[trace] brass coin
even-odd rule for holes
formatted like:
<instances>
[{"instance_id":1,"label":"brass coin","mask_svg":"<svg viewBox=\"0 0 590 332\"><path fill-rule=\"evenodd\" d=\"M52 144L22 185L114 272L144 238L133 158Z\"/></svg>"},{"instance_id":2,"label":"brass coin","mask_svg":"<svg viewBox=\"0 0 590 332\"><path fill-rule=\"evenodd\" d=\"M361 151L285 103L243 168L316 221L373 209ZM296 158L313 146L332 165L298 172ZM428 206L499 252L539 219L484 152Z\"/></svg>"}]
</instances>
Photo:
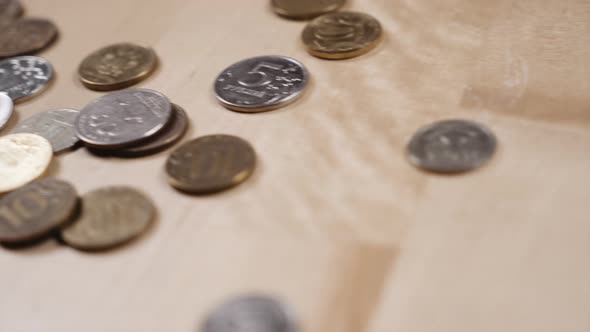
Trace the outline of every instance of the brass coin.
<instances>
[{"instance_id":1,"label":"brass coin","mask_svg":"<svg viewBox=\"0 0 590 332\"><path fill-rule=\"evenodd\" d=\"M26 18L15 21L9 25L3 26L0 30L0 57L10 57L27 54L35 53L45 48L57 38L58 31L55 25L49 20L34 18Z\"/></svg>"},{"instance_id":2,"label":"brass coin","mask_svg":"<svg viewBox=\"0 0 590 332\"><path fill-rule=\"evenodd\" d=\"M126 243L142 234L151 224L155 218L156 209L152 202L142 193L130 187L108 187L85 194L82 199L79 219L61 230L61 236L65 243L74 248L91 251L109 249Z\"/></svg>"},{"instance_id":3,"label":"brass coin","mask_svg":"<svg viewBox=\"0 0 590 332\"><path fill-rule=\"evenodd\" d=\"M319 17L310 22L303 31L302 38L304 43L307 48L309 53L317 57L328 59L345 59L363 55L376 47L381 39L382 33L382 28L379 22L371 16L366 14L354 12L334 12Z\"/></svg>"},{"instance_id":4,"label":"brass coin","mask_svg":"<svg viewBox=\"0 0 590 332\"><path fill-rule=\"evenodd\" d=\"M166 170L170 184L177 189L188 192L198 194L212 193L224 190L242 183L253 173L256 163L256 153L249 143L238 137L227 135L209 135L187 142L174 151L168 159L166 165Z\"/></svg>"},{"instance_id":5,"label":"brass coin","mask_svg":"<svg viewBox=\"0 0 590 332\"><path fill-rule=\"evenodd\" d=\"M6 243L16 243L35 240L46 235L69 220L75 211L77 204L77 194L75 188L67 182L51 178L46 178L31 183L15 191L8 194L0 199L0 241Z\"/></svg>"},{"instance_id":6,"label":"brass coin","mask_svg":"<svg viewBox=\"0 0 590 332\"><path fill-rule=\"evenodd\" d=\"M106 91L122 89L133 85L145 79L156 69L158 61L156 53L153 49L129 43L119 43L102 48L94 52L85 58L79 66L79 73L80 79L84 85L90 89L101 91Z\"/></svg>"},{"instance_id":7,"label":"brass coin","mask_svg":"<svg viewBox=\"0 0 590 332\"><path fill-rule=\"evenodd\" d=\"M293 19L306 19L313 18L326 13L334 11L343 6L346 0L272 0L272 6L274 11L279 15Z\"/></svg>"}]
</instances>

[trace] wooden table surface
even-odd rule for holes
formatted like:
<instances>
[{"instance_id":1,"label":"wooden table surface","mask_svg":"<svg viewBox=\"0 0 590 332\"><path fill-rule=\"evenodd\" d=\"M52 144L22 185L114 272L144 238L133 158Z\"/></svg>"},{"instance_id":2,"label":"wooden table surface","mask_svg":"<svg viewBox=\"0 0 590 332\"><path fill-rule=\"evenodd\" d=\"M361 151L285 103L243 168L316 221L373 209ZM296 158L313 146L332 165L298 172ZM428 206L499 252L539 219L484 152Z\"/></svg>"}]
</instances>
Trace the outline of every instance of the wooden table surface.
<instances>
[{"instance_id":1,"label":"wooden table surface","mask_svg":"<svg viewBox=\"0 0 590 332\"><path fill-rule=\"evenodd\" d=\"M101 93L86 90L76 78L76 69L84 55L113 42L134 41L154 46L162 62L159 71L140 86L161 91L187 110L193 123L187 138L214 133L236 134L250 141L259 153L259 168L248 182L234 190L208 197L183 196L168 187L162 170L168 152L141 159L124 160L95 157L83 149L56 157L49 174L74 182L80 193L111 184L133 185L150 194L160 210L157 225L140 240L119 250L97 254L82 253L50 241L26 250L0 250L0 332L195 332L206 313L229 297L252 292L274 294L293 306L304 332L590 332L590 1L578 0L350 0L347 9L370 13L380 20L387 36L383 44L368 55L345 61L326 61L307 55L299 39L305 22L288 21L273 14L266 0L122 0L23 0L29 16L50 17L59 27L62 36L54 46L40 54L54 64L58 78L45 94L17 106L18 120L50 108L80 108ZM306 64L313 79L303 100L281 110L262 114L240 114L225 110L213 98L212 83L222 68L243 58L267 54L290 55ZM407 164L403 147L416 129L435 120L455 117L473 119L488 124L499 137L500 149L491 163L479 171L460 176L438 176L420 172Z\"/></svg>"}]
</instances>

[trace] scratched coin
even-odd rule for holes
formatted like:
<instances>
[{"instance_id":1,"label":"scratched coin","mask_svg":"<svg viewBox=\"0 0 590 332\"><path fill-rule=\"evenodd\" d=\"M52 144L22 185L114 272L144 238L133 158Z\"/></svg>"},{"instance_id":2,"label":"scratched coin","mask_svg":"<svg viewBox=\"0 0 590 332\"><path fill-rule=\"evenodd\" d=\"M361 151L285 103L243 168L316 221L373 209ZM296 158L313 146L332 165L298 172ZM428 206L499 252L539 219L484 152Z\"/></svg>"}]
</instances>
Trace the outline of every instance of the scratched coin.
<instances>
[{"instance_id":1,"label":"scratched coin","mask_svg":"<svg viewBox=\"0 0 590 332\"><path fill-rule=\"evenodd\" d=\"M88 193L82 196L80 215L74 222L64 227L61 231L61 237L65 243L74 248L90 251L110 249L129 242L144 233L154 221L156 209L151 200L141 192L130 187L116 186L99 189Z\"/></svg>"},{"instance_id":2,"label":"scratched coin","mask_svg":"<svg viewBox=\"0 0 590 332\"><path fill-rule=\"evenodd\" d=\"M382 35L382 28L380 23L376 19L369 15L363 13L351 12L334 12L320 16L309 23L304 30L302 35L302 39L309 53L317 57L329 59L345 59L363 55L376 47L381 39Z\"/></svg>"},{"instance_id":3,"label":"scratched coin","mask_svg":"<svg viewBox=\"0 0 590 332\"><path fill-rule=\"evenodd\" d=\"M301 95L308 83L308 72L304 65L293 59L282 56L262 56L247 59L232 65L223 71L216 79L214 89L218 100L228 109L241 112L260 112L273 110L286 105L296 100Z\"/></svg>"},{"instance_id":4,"label":"scratched coin","mask_svg":"<svg viewBox=\"0 0 590 332\"><path fill-rule=\"evenodd\" d=\"M102 48L91 54L83 60L79 67L79 75L82 82L88 88L101 91L116 90L128 87L137 83L145 79L156 69L158 61L156 53L153 49L129 43L119 43Z\"/></svg>"},{"instance_id":5,"label":"scratched coin","mask_svg":"<svg viewBox=\"0 0 590 332\"><path fill-rule=\"evenodd\" d=\"M0 61L0 91L4 92L10 96L14 102L22 101L32 97L40 93L48 86L53 76L53 69L51 64L46 60L42 58L31 56L19 56Z\"/></svg>"},{"instance_id":6,"label":"scratched coin","mask_svg":"<svg viewBox=\"0 0 590 332\"><path fill-rule=\"evenodd\" d=\"M69 220L75 212L78 200L75 188L69 183L53 178L48 178L35 181L8 194L0 199L0 242L9 243L15 243L35 240L46 235Z\"/></svg>"},{"instance_id":7,"label":"scratched coin","mask_svg":"<svg viewBox=\"0 0 590 332\"><path fill-rule=\"evenodd\" d=\"M24 11L22 4L17 0L0 0L0 24L5 24L9 22L22 16Z\"/></svg>"},{"instance_id":8,"label":"scratched coin","mask_svg":"<svg viewBox=\"0 0 590 332\"><path fill-rule=\"evenodd\" d=\"M14 129L13 133L31 133L39 135L47 139L51 144L55 153L71 148L79 142L74 125L76 119L80 111L69 109L58 109L56 110L51 110L35 114L22 122Z\"/></svg>"},{"instance_id":9,"label":"scratched coin","mask_svg":"<svg viewBox=\"0 0 590 332\"><path fill-rule=\"evenodd\" d=\"M297 19L309 19L330 12L334 11L343 6L346 0L272 0L272 6L275 12L280 15L288 18Z\"/></svg>"},{"instance_id":10,"label":"scratched coin","mask_svg":"<svg viewBox=\"0 0 590 332\"><path fill-rule=\"evenodd\" d=\"M166 170L170 184L177 189L191 193L203 194L221 191L237 185L243 182L253 173L256 163L256 153L249 143L238 137L227 135L211 135L195 139L184 144L175 150L168 159L166 165Z\"/></svg>"},{"instance_id":11,"label":"scratched coin","mask_svg":"<svg viewBox=\"0 0 590 332\"><path fill-rule=\"evenodd\" d=\"M270 297L258 295L248 295L235 298L224 303L218 308L211 313L204 323L201 330L203 332L294 332L297 330L295 321L291 310L284 304L276 299Z\"/></svg>"},{"instance_id":12,"label":"scratched coin","mask_svg":"<svg viewBox=\"0 0 590 332\"><path fill-rule=\"evenodd\" d=\"M45 171L49 165L52 159L53 153L51 145L46 139L38 135L20 133L22 134L13 134L0 137L0 193L11 191L20 187L40 177Z\"/></svg>"},{"instance_id":13,"label":"scratched coin","mask_svg":"<svg viewBox=\"0 0 590 332\"><path fill-rule=\"evenodd\" d=\"M3 26L0 32L0 57L10 57L27 54L35 53L47 47L56 39L58 32L57 28L51 21L37 18L25 18L14 21L10 24Z\"/></svg>"},{"instance_id":14,"label":"scratched coin","mask_svg":"<svg viewBox=\"0 0 590 332\"><path fill-rule=\"evenodd\" d=\"M12 100L6 93L0 92L0 130L4 128L12 116L14 110L13 106L13 102Z\"/></svg>"},{"instance_id":15,"label":"scratched coin","mask_svg":"<svg viewBox=\"0 0 590 332\"><path fill-rule=\"evenodd\" d=\"M86 145L98 149L114 149L126 147L140 142L153 136L165 127L171 117L172 108L168 98L156 91L145 89L125 89L97 98L81 110L75 124L78 136Z\"/></svg>"},{"instance_id":16,"label":"scratched coin","mask_svg":"<svg viewBox=\"0 0 590 332\"><path fill-rule=\"evenodd\" d=\"M496 149L496 137L487 127L471 121L463 120L444 120L420 129L411 140L408 146L408 156L411 163L417 167L429 171L443 173L458 173L475 169L486 163L493 155Z\"/></svg>"}]
</instances>

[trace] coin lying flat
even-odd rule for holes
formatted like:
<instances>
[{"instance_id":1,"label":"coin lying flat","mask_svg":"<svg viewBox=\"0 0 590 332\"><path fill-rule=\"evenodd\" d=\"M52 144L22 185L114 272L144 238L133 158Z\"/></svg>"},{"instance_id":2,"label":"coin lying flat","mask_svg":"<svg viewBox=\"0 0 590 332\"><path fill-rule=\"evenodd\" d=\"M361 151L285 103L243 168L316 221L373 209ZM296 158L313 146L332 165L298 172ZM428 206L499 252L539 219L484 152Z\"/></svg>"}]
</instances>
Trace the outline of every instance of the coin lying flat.
<instances>
[{"instance_id":1,"label":"coin lying flat","mask_svg":"<svg viewBox=\"0 0 590 332\"><path fill-rule=\"evenodd\" d=\"M8 25L2 27L0 34L0 57L11 57L26 54L30 54L35 53L47 47L56 39L58 31L55 25L49 20L34 18L26 18L15 21Z\"/></svg>"},{"instance_id":2,"label":"coin lying flat","mask_svg":"<svg viewBox=\"0 0 590 332\"><path fill-rule=\"evenodd\" d=\"M137 83L148 77L157 67L157 55L153 49L129 43L120 43L105 47L96 51L85 58L79 67L79 76L84 85L90 89L102 91L116 90L128 87Z\"/></svg>"},{"instance_id":3,"label":"coin lying flat","mask_svg":"<svg viewBox=\"0 0 590 332\"><path fill-rule=\"evenodd\" d=\"M82 109L75 125L78 136L86 145L98 149L113 149L127 147L153 136L165 127L171 117L172 108L168 98L156 91L145 89L127 89L120 91L114 92L96 99Z\"/></svg>"},{"instance_id":4,"label":"coin lying flat","mask_svg":"<svg viewBox=\"0 0 590 332\"><path fill-rule=\"evenodd\" d=\"M0 199L0 241L6 243L16 243L35 240L46 235L69 220L75 212L78 200L75 188L67 182L51 178L36 181L8 194Z\"/></svg>"},{"instance_id":5,"label":"coin lying flat","mask_svg":"<svg viewBox=\"0 0 590 332\"><path fill-rule=\"evenodd\" d=\"M142 234L150 226L154 219L156 210L152 202L142 193L130 187L108 187L85 194L82 198L80 215L78 219L61 230L61 237L65 243L74 248L91 251L96 250L106 250L127 243Z\"/></svg>"},{"instance_id":6,"label":"coin lying flat","mask_svg":"<svg viewBox=\"0 0 590 332\"><path fill-rule=\"evenodd\" d=\"M12 99L5 93L0 93L0 130L4 128L12 116L14 111Z\"/></svg>"},{"instance_id":7,"label":"coin lying flat","mask_svg":"<svg viewBox=\"0 0 590 332\"><path fill-rule=\"evenodd\" d=\"M166 165L166 170L170 184L177 189L191 193L202 194L215 192L227 189L242 183L253 173L256 163L256 153L249 143L238 137L227 135L209 135L187 142L174 151L168 159Z\"/></svg>"},{"instance_id":8,"label":"coin lying flat","mask_svg":"<svg viewBox=\"0 0 590 332\"><path fill-rule=\"evenodd\" d=\"M0 91L6 92L10 96L15 103L32 97L43 91L49 84L53 76L53 69L51 64L46 60L42 58L31 56L20 56L0 61Z\"/></svg>"},{"instance_id":9,"label":"coin lying flat","mask_svg":"<svg viewBox=\"0 0 590 332\"><path fill-rule=\"evenodd\" d=\"M232 65L223 71L216 79L214 89L218 100L228 109L241 112L260 112L273 110L286 105L300 97L308 82L308 73L304 65L293 59L282 56L262 56L247 59Z\"/></svg>"},{"instance_id":10,"label":"coin lying flat","mask_svg":"<svg viewBox=\"0 0 590 332\"><path fill-rule=\"evenodd\" d=\"M369 15L355 12L334 12L320 16L309 23L304 30L302 35L302 39L309 53L317 57L329 59L345 59L363 55L376 47L381 39L382 33L382 28L380 23L376 19Z\"/></svg>"},{"instance_id":11,"label":"coin lying flat","mask_svg":"<svg viewBox=\"0 0 590 332\"><path fill-rule=\"evenodd\" d=\"M493 155L496 149L496 137L487 127L471 121L461 120L444 120L420 129L411 140L408 146L408 156L411 163L417 167L428 171L444 173L454 173L463 172L475 169L486 163Z\"/></svg>"},{"instance_id":12,"label":"coin lying flat","mask_svg":"<svg viewBox=\"0 0 590 332\"><path fill-rule=\"evenodd\" d=\"M53 154L52 148L49 142L43 137L33 134L12 134L6 136L0 137L0 193L11 191L20 187L36 179L44 173L51 161Z\"/></svg>"},{"instance_id":13,"label":"coin lying flat","mask_svg":"<svg viewBox=\"0 0 590 332\"><path fill-rule=\"evenodd\" d=\"M39 135L47 139L51 144L55 153L71 148L79 142L74 124L80 111L69 109L58 109L56 110L51 110L39 113L32 116L22 122L14 129L13 133L30 133Z\"/></svg>"},{"instance_id":14,"label":"coin lying flat","mask_svg":"<svg viewBox=\"0 0 590 332\"><path fill-rule=\"evenodd\" d=\"M23 15L24 11L22 4L17 0L0 0L0 24L4 24L20 17Z\"/></svg>"},{"instance_id":15,"label":"coin lying flat","mask_svg":"<svg viewBox=\"0 0 590 332\"><path fill-rule=\"evenodd\" d=\"M305 19L312 18L330 12L334 11L343 6L346 0L272 0L272 6L275 12L280 15L288 18L297 19Z\"/></svg>"}]
</instances>

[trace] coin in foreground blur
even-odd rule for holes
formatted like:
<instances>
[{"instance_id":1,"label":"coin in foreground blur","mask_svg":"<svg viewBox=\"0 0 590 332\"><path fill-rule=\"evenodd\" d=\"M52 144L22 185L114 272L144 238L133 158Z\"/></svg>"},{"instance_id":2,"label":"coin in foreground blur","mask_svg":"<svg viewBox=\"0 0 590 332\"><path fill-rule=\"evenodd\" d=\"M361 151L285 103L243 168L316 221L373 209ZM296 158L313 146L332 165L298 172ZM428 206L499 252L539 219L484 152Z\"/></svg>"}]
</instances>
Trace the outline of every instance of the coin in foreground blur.
<instances>
[{"instance_id":1,"label":"coin in foreground blur","mask_svg":"<svg viewBox=\"0 0 590 332\"><path fill-rule=\"evenodd\" d=\"M69 220L75 212L78 200L75 188L67 182L51 178L47 178L35 181L8 194L0 199L0 242L7 243L18 243L37 239L46 235Z\"/></svg>"},{"instance_id":2,"label":"coin in foreground blur","mask_svg":"<svg viewBox=\"0 0 590 332\"><path fill-rule=\"evenodd\" d=\"M85 58L78 68L80 79L84 85L90 89L102 91L116 90L128 87L137 83L145 79L154 71L157 66L157 55L153 49L129 43L120 43L105 47L96 51Z\"/></svg>"},{"instance_id":3,"label":"coin in foreground blur","mask_svg":"<svg viewBox=\"0 0 590 332\"><path fill-rule=\"evenodd\" d=\"M309 23L304 30L302 35L302 39L309 53L317 57L328 59L346 59L362 55L369 52L377 46L382 36L382 28L380 23L376 19L369 15L363 13L351 12L334 12L320 16Z\"/></svg>"},{"instance_id":4,"label":"coin in foreground blur","mask_svg":"<svg viewBox=\"0 0 590 332\"><path fill-rule=\"evenodd\" d=\"M211 135L195 139L184 144L174 151L168 159L166 165L166 170L170 184L177 189L190 193L203 194L221 191L237 185L243 182L253 173L256 163L256 153L249 143L238 137L227 135Z\"/></svg>"},{"instance_id":5,"label":"coin in foreground blur","mask_svg":"<svg viewBox=\"0 0 590 332\"><path fill-rule=\"evenodd\" d=\"M81 110L75 124L78 136L86 145L98 149L115 149L129 146L147 139L156 134L166 126L171 117L172 108L168 98L156 91L145 89L127 89L120 91L114 92L98 98L93 101Z\"/></svg>"},{"instance_id":6,"label":"coin in foreground blur","mask_svg":"<svg viewBox=\"0 0 590 332\"><path fill-rule=\"evenodd\" d=\"M458 173L475 169L483 165L493 156L497 145L495 136L490 129L480 124L465 120L446 120L432 124L421 129L414 135L408 146L408 156L411 163L417 167L429 171L443 173Z\"/></svg>"},{"instance_id":7,"label":"coin in foreground blur","mask_svg":"<svg viewBox=\"0 0 590 332\"><path fill-rule=\"evenodd\" d=\"M330 12L334 11L343 6L346 0L272 0L272 6L275 12L282 16L293 19L309 19Z\"/></svg>"},{"instance_id":8,"label":"coin in foreground blur","mask_svg":"<svg viewBox=\"0 0 590 332\"><path fill-rule=\"evenodd\" d=\"M13 132L16 133L30 133L39 135L47 139L51 144L55 153L71 148L79 142L74 125L76 119L79 113L77 110L65 109L56 109L38 113L28 118L17 125Z\"/></svg>"},{"instance_id":9,"label":"coin in foreground blur","mask_svg":"<svg viewBox=\"0 0 590 332\"><path fill-rule=\"evenodd\" d=\"M35 53L47 47L56 39L58 31L55 25L49 20L34 18L23 18L15 21L2 27L0 31L0 57L10 57L27 54Z\"/></svg>"},{"instance_id":10,"label":"coin in foreground blur","mask_svg":"<svg viewBox=\"0 0 590 332\"><path fill-rule=\"evenodd\" d=\"M22 16L24 12L24 9L20 1L16 0L0 0L0 24L4 24L9 22Z\"/></svg>"},{"instance_id":11,"label":"coin in foreground blur","mask_svg":"<svg viewBox=\"0 0 590 332\"><path fill-rule=\"evenodd\" d=\"M0 130L4 128L12 116L14 111L13 102L12 100L6 93L0 92Z\"/></svg>"},{"instance_id":12,"label":"coin in foreground blur","mask_svg":"<svg viewBox=\"0 0 590 332\"><path fill-rule=\"evenodd\" d=\"M149 198L142 193L130 187L107 187L85 194L82 198L80 214L78 219L61 230L61 237L65 243L74 248L90 251L110 249L126 243L134 239L146 231L154 220L156 211L155 207Z\"/></svg>"},{"instance_id":13,"label":"coin in foreground blur","mask_svg":"<svg viewBox=\"0 0 590 332\"><path fill-rule=\"evenodd\" d=\"M36 179L43 174L49 165L52 159L53 153L51 145L46 139L38 135L32 134L13 134L0 137L0 193L11 191L20 187Z\"/></svg>"},{"instance_id":14,"label":"coin in foreground blur","mask_svg":"<svg viewBox=\"0 0 590 332\"><path fill-rule=\"evenodd\" d=\"M43 91L49 84L53 76L53 67L48 61L42 58L33 56L19 56L0 61L0 91L5 92L15 103L32 97Z\"/></svg>"},{"instance_id":15,"label":"coin in foreground blur","mask_svg":"<svg viewBox=\"0 0 590 332\"><path fill-rule=\"evenodd\" d=\"M304 65L293 59L282 56L261 56L247 59L232 65L224 70L216 79L214 89L218 100L228 109L241 112L262 112L276 109L295 101L302 93L308 84L308 72Z\"/></svg>"}]
</instances>

